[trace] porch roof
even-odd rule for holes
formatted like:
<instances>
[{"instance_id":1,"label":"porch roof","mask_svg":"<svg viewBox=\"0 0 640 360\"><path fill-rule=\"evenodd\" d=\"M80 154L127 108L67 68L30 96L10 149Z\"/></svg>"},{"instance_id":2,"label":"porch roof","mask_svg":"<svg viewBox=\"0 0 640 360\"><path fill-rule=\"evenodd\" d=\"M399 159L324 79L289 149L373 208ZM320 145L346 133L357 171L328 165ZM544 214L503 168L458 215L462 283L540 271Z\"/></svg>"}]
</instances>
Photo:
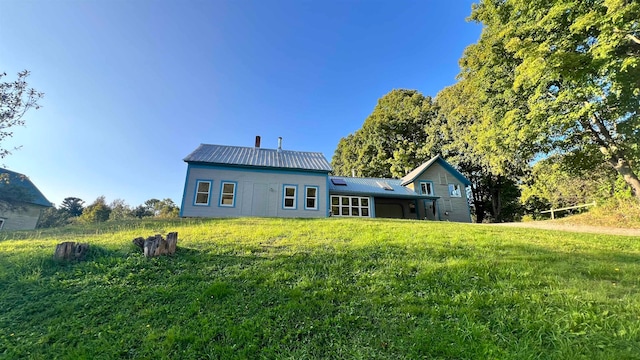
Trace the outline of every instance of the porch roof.
<instances>
[{"instance_id":1,"label":"porch roof","mask_svg":"<svg viewBox=\"0 0 640 360\"><path fill-rule=\"evenodd\" d=\"M354 195L393 198L418 199L437 199L437 197L419 194L409 188L401 185L402 180L398 179L374 178L344 177L333 176L329 176L329 193L337 195Z\"/></svg>"}]
</instances>

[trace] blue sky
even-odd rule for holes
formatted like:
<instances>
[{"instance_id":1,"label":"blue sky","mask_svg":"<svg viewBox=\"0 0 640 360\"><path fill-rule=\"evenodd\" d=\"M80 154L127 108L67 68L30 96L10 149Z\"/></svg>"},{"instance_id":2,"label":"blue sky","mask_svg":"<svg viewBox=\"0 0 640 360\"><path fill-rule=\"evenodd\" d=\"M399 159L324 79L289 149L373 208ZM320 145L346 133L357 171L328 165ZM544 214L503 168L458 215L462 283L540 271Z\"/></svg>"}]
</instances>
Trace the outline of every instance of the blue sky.
<instances>
[{"instance_id":1,"label":"blue sky","mask_svg":"<svg viewBox=\"0 0 640 360\"><path fill-rule=\"evenodd\" d=\"M12 81L19 70L30 70L29 84L45 94L41 109L27 113L27 127L15 128L14 137L1 145L23 147L1 161L7 168L28 175L49 200L59 205L66 196L80 197L89 203L102 194L110 201L120 198L135 206L151 198L170 198L180 204L187 165L181 160L201 143L253 146L255 135L261 135L263 148L277 148L277 136L283 136L283 149L322 152L330 161L339 139L360 128L380 97L396 88L416 89L434 97L440 89L454 83L462 50L478 39L482 27L466 21L474 1L460 0L389 1L363 0L328 1L278 0L172 1L28 1L0 1L0 70Z\"/></svg>"}]
</instances>

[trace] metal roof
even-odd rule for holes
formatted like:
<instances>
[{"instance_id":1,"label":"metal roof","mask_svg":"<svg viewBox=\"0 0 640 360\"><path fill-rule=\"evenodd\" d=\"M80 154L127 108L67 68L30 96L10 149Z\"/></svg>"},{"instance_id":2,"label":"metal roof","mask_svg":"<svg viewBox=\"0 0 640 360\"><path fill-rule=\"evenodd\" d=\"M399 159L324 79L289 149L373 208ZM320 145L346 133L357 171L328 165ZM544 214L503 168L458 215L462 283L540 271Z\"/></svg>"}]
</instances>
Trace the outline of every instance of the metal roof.
<instances>
[{"instance_id":1,"label":"metal roof","mask_svg":"<svg viewBox=\"0 0 640 360\"><path fill-rule=\"evenodd\" d=\"M447 162L438 155L428 161L424 163L409 173L401 179L401 184L406 185L413 182L421 175L430 167L437 162L447 170L463 184L466 186L470 186L471 182L463 175Z\"/></svg>"},{"instance_id":2,"label":"metal roof","mask_svg":"<svg viewBox=\"0 0 640 360\"><path fill-rule=\"evenodd\" d=\"M225 165L265 167L269 168L292 169L325 172L332 172L332 167L322 153L318 152L308 152L259 148L205 144L202 144L184 159L185 162L192 162Z\"/></svg>"},{"instance_id":3,"label":"metal roof","mask_svg":"<svg viewBox=\"0 0 640 360\"><path fill-rule=\"evenodd\" d=\"M439 198L432 196L421 195L410 189L401 185L401 179L371 178L360 178L348 177L330 176L329 179L343 179L347 186L341 185L337 185L329 180L329 190L330 194L354 195L365 195L379 197L402 198L409 198L413 199L420 198ZM384 184L388 185L392 190L384 190Z\"/></svg>"},{"instance_id":4,"label":"metal roof","mask_svg":"<svg viewBox=\"0 0 640 360\"><path fill-rule=\"evenodd\" d=\"M10 187L14 187L21 191L25 198L23 202L37 205L49 207L53 206L30 180L28 177L22 174L5 169L0 168L0 192L5 191Z\"/></svg>"}]
</instances>

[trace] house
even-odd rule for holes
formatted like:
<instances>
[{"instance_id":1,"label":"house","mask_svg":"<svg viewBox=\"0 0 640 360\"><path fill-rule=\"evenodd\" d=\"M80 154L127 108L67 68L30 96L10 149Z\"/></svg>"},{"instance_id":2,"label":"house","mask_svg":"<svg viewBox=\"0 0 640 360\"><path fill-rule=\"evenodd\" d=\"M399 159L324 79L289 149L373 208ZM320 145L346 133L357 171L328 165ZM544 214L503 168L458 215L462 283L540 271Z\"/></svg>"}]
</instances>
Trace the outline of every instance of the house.
<instances>
[{"instance_id":1,"label":"house","mask_svg":"<svg viewBox=\"0 0 640 360\"><path fill-rule=\"evenodd\" d=\"M330 175L332 168L322 153L283 150L280 137L277 149L260 148L260 137L256 137L255 147L245 147L202 144L183 160L188 164L181 209L181 217L230 217L253 216L276 217L320 217L337 216L418 219L472 222L465 188L471 184L464 176L438 155L412 171L401 179L342 177Z\"/></svg>"},{"instance_id":2,"label":"house","mask_svg":"<svg viewBox=\"0 0 640 360\"><path fill-rule=\"evenodd\" d=\"M35 229L42 212L45 208L53 206L30 180L25 175L5 169L0 168L0 230L28 230Z\"/></svg>"}]
</instances>

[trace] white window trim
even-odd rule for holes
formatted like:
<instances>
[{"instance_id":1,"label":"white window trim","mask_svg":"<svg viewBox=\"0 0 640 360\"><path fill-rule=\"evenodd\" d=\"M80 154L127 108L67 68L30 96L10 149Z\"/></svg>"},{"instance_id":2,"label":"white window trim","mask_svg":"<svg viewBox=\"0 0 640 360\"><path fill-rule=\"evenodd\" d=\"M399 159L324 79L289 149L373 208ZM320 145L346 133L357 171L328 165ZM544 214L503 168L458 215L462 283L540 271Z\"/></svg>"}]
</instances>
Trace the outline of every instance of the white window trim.
<instances>
[{"instance_id":1,"label":"white window trim","mask_svg":"<svg viewBox=\"0 0 640 360\"><path fill-rule=\"evenodd\" d=\"M283 188L282 208L286 210L297 210L297 194L298 196L297 187L299 186L290 184L286 184L282 186L284 187ZM292 196L288 196L286 195L286 191L289 187L290 188L294 189L294 195ZM288 199L292 199L293 201L293 206L286 206L286 200Z\"/></svg>"},{"instance_id":2,"label":"white window trim","mask_svg":"<svg viewBox=\"0 0 640 360\"><path fill-rule=\"evenodd\" d=\"M209 180L197 180L196 183L195 187L194 206L208 206L210 205L211 195L211 190L213 183L213 181ZM205 203L198 203L198 195L201 194L205 194L205 192L199 192L199 185L202 183L207 183L209 186L207 192L206 191L207 197L207 202Z\"/></svg>"},{"instance_id":3,"label":"white window trim","mask_svg":"<svg viewBox=\"0 0 640 360\"><path fill-rule=\"evenodd\" d=\"M305 206L305 210L318 210L319 186L305 186L305 200L304 204ZM308 194L308 189L315 189L315 197L309 197ZM308 200L310 199L314 199L314 207L308 207Z\"/></svg>"},{"instance_id":4,"label":"white window trim","mask_svg":"<svg viewBox=\"0 0 640 360\"><path fill-rule=\"evenodd\" d=\"M218 207L235 207L236 193L237 187L237 183L232 181L223 181L221 182L220 195ZM231 195L232 197L232 204L223 204L223 195ZM224 193L224 185L225 185L228 184L233 185L233 192L231 193Z\"/></svg>"},{"instance_id":5,"label":"white window trim","mask_svg":"<svg viewBox=\"0 0 640 360\"><path fill-rule=\"evenodd\" d=\"M449 192L449 196L451 197L455 197L457 198L462 197L462 190L460 185L458 184L448 184ZM457 186L457 190L456 192L456 188Z\"/></svg>"},{"instance_id":6,"label":"white window trim","mask_svg":"<svg viewBox=\"0 0 640 360\"><path fill-rule=\"evenodd\" d=\"M339 204L336 206L339 208L339 212L337 214L332 211L332 216L345 217L371 217L371 208L372 202L369 197L355 196L332 195L330 200L332 201L330 205L332 209L336 205L333 205L333 199L337 198ZM342 207L348 207L342 204L342 198L347 198L349 202L349 215L342 215ZM354 198L360 199L358 201L359 206L352 206L352 199ZM355 216L351 214L353 214L353 208L358 208L359 215ZM366 199L368 204L366 206L362 206L362 199ZM367 209L368 215L362 215L362 209Z\"/></svg>"},{"instance_id":7,"label":"white window trim","mask_svg":"<svg viewBox=\"0 0 640 360\"><path fill-rule=\"evenodd\" d=\"M431 181L421 181L419 182L420 190L421 194L431 196L435 196L435 194L434 183ZM431 191L430 193L425 193L427 192L423 191L422 186L430 183Z\"/></svg>"}]
</instances>

